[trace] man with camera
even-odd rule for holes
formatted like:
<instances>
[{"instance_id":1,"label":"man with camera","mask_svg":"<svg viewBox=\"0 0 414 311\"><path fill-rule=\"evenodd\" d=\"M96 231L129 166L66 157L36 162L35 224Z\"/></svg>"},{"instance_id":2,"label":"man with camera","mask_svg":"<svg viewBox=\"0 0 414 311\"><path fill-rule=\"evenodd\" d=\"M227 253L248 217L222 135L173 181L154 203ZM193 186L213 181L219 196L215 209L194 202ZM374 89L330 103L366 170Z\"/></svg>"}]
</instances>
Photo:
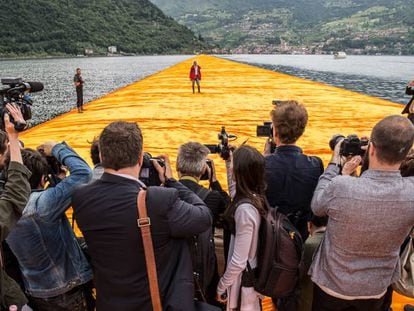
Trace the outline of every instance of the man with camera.
<instances>
[{"instance_id":1,"label":"man with camera","mask_svg":"<svg viewBox=\"0 0 414 311\"><path fill-rule=\"evenodd\" d=\"M313 310L323 311L328 310L367 310L378 311L383 309L384 296L388 287L399 279L399 257L400 247L414 225L414 177L401 177L399 169L400 165L412 147L414 139L414 127L409 120L400 116L389 116L377 123L373 128L367 151L369 166L358 178L350 176L339 176L341 163L341 143L336 144L331 161L318 183L312 202L312 210L318 217L328 216L329 220L324 239L315 256L309 272L314 283ZM352 158L354 170L361 160L360 155Z\"/></svg>"},{"instance_id":2,"label":"man with camera","mask_svg":"<svg viewBox=\"0 0 414 311\"><path fill-rule=\"evenodd\" d=\"M30 172L23 164L18 136L18 131L16 131L14 124L10 122L9 113L15 121L25 123L23 118L19 109L12 105L7 104L8 113L4 114L4 125L8 138L3 134L3 143L1 160L4 166L4 157L8 148L9 163L7 169L7 179L4 185L4 189L0 197L0 236L1 242L3 242L20 217L30 195L30 186L28 180L31 174ZM8 310L10 305L15 305L21 308L27 303L27 300L17 283L7 275L4 270L4 264L2 254L0 254L0 309ZM7 148L7 141L9 144Z\"/></svg>"},{"instance_id":3,"label":"man with camera","mask_svg":"<svg viewBox=\"0 0 414 311\"><path fill-rule=\"evenodd\" d=\"M266 181L268 186L266 191L266 195L270 205L274 207L278 206L278 211L286 215L300 232L304 242L308 236L307 223L311 217L310 202L319 177L323 172L323 164L320 158L315 156L306 156L296 144L297 140L302 136L306 127L308 119L308 115L305 107L295 101L283 101L278 103L271 112L273 132L273 137L276 148L273 153L266 152L270 147L270 142L267 142L265 153L266 157Z\"/></svg>"},{"instance_id":4,"label":"man with camera","mask_svg":"<svg viewBox=\"0 0 414 311\"><path fill-rule=\"evenodd\" d=\"M195 280L196 292L199 296L203 296L208 302L215 303L216 288L219 280L218 272L217 259L215 254L214 229L217 225L221 229L221 217L225 210L230 200L228 194L222 190L221 186L216 177L215 169L213 160L206 160L210 150L205 146L197 142L190 142L180 146L177 158L176 166L180 182L199 196L205 203L210 210L213 216L213 227L193 238L190 247L193 258L193 267ZM199 184L200 179L210 180L210 190ZM224 253L220 260L224 268Z\"/></svg>"},{"instance_id":5,"label":"man with camera","mask_svg":"<svg viewBox=\"0 0 414 311\"><path fill-rule=\"evenodd\" d=\"M34 309L43 311L54 310L90 310L87 305L87 296L91 294L86 284L92 279L92 270L76 239L65 213L69 209L72 195L79 185L87 183L91 176L91 171L87 163L73 150L65 143L48 142L39 147L44 155L37 151L30 149L22 150L24 163L31 172L30 183L32 191L28 202L18 223L7 239L8 244L17 258L21 270L26 291L29 296L30 304ZM44 189L48 179L48 164L44 156L56 158L58 162L68 168L70 175L62 180L55 186Z\"/></svg>"},{"instance_id":6,"label":"man with camera","mask_svg":"<svg viewBox=\"0 0 414 311\"><path fill-rule=\"evenodd\" d=\"M408 95L412 95L412 97L408 103L407 103L402 112L402 114L408 114L407 118L414 124L414 84L414 80L413 80L407 85L405 93Z\"/></svg>"},{"instance_id":7,"label":"man with camera","mask_svg":"<svg viewBox=\"0 0 414 311\"><path fill-rule=\"evenodd\" d=\"M273 138L276 147L274 152L270 154L271 142L267 141L265 149L266 173L266 180L267 184L266 195L270 206L278 207L278 212L285 214L301 234L304 242L308 236L307 222L311 219L311 214L310 205L313 193L319 178L323 171L323 164L320 158L303 154L302 150L296 144L297 140L301 137L304 132L308 119L308 115L305 107L295 101L278 101L271 113L272 122ZM279 311L292 311L296 310L297 301L295 293L294 295L278 299L273 300Z\"/></svg>"},{"instance_id":8,"label":"man with camera","mask_svg":"<svg viewBox=\"0 0 414 311\"><path fill-rule=\"evenodd\" d=\"M77 191L73 197L73 206L78 224L85 237L94 268L97 297L97 310L103 311L116 310L131 311L152 309L151 297L143 244L141 227L137 226L137 196L144 193L153 243L158 279L160 299L164 310L194 310L193 295L194 291L192 263L187 240L210 229L212 225L211 213L203 201L190 190L172 178L172 173L168 157L162 156L165 167L161 167L157 161L152 162L164 187L149 187L145 193L146 187L138 178L143 161L143 140L140 128L134 123L119 121L108 125L99 136L99 145L102 165L105 171L101 178Z\"/></svg>"}]
</instances>

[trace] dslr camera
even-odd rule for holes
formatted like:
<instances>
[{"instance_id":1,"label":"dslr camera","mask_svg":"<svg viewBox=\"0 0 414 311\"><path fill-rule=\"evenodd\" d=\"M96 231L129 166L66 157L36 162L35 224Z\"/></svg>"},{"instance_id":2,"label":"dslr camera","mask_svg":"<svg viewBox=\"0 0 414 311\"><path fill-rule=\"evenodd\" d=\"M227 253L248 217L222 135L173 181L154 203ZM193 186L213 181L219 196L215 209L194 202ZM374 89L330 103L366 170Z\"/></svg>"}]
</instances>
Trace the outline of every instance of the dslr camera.
<instances>
[{"instance_id":1,"label":"dslr camera","mask_svg":"<svg viewBox=\"0 0 414 311\"><path fill-rule=\"evenodd\" d=\"M162 184L160 178L159 180L159 175L152 162L152 160L156 160L162 168L163 167L165 166L164 161L161 159L156 157L152 157L151 153L144 152L143 159L143 163L140 171L139 180L140 180L147 186L159 186Z\"/></svg>"},{"instance_id":2,"label":"dslr camera","mask_svg":"<svg viewBox=\"0 0 414 311\"><path fill-rule=\"evenodd\" d=\"M223 125L220 133L218 133L218 138L219 142L217 145L211 144L205 144L205 145L210 151L210 153L215 154L219 154L222 159L224 160L228 160L230 156L230 154L229 141L233 141L237 139L237 136L233 135L227 133L224 126Z\"/></svg>"},{"instance_id":3,"label":"dslr camera","mask_svg":"<svg viewBox=\"0 0 414 311\"><path fill-rule=\"evenodd\" d=\"M6 104L15 104L21 112L24 120L29 120L32 116L31 107L33 102L31 98L26 93L32 93L42 91L44 87L42 83L38 82L24 82L22 78L1 78L0 95L0 125L1 129L5 130L4 119L4 114L7 113ZM10 116L10 120L14 125L14 126L17 131L22 131L26 128L26 124L24 124L17 122Z\"/></svg>"},{"instance_id":4,"label":"dslr camera","mask_svg":"<svg viewBox=\"0 0 414 311\"><path fill-rule=\"evenodd\" d=\"M340 140L343 139L340 150L340 155L345 157L358 155L362 156L365 154L366 150L362 149L362 147L367 146L370 140L366 139L360 139L357 135L353 134L351 134L346 137L345 136L340 134L337 134L333 136L329 142L329 145L332 151Z\"/></svg>"},{"instance_id":5,"label":"dslr camera","mask_svg":"<svg viewBox=\"0 0 414 311\"><path fill-rule=\"evenodd\" d=\"M209 180L209 176L207 168L205 172L200 178L200 180ZM206 163L209 167L211 172L212 168L212 163L210 159L206 159Z\"/></svg>"}]
</instances>

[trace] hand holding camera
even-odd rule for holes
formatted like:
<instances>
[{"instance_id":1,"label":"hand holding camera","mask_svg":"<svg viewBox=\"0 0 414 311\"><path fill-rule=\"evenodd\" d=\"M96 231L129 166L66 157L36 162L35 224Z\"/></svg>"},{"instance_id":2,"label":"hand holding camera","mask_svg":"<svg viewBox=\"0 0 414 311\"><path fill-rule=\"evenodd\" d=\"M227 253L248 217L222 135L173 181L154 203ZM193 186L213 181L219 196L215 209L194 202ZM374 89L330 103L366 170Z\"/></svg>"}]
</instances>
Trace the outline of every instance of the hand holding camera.
<instances>
[{"instance_id":1,"label":"hand holding camera","mask_svg":"<svg viewBox=\"0 0 414 311\"><path fill-rule=\"evenodd\" d=\"M164 164L164 166L160 165L160 162L154 159L150 159L155 169L158 173L159 179L161 183L165 183L167 179L173 178L173 175L170 162L168 155L162 155L158 157L158 159L162 160Z\"/></svg>"}]
</instances>

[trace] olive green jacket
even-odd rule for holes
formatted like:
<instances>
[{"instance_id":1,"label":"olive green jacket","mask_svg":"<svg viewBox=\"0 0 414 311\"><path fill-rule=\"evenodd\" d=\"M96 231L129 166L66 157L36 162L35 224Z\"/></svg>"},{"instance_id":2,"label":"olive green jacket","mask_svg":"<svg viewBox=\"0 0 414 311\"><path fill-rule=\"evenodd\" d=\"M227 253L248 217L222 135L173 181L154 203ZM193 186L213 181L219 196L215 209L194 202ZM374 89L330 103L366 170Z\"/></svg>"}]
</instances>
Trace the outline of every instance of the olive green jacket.
<instances>
[{"instance_id":1,"label":"olive green jacket","mask_svg":"<svg viewBox=\"0 0 414 311\"><path fill-rule=\"evenodd\" d=\"M0 242L3 242L20 217L22 212L26 205L31 191L28 179L30 178L31 174L29 170L23 165L17 162L10 162L7 173L7 181L5 184L4 191L0 197ZM20 310L23 305L27 303L27 299L16 282L7 275L4 270L3 263L2 253L0 253L0 263L1 267L0 272L0 310L8 310L8 307L13 304L17 305Z\"/></svg>"}]
</instances>

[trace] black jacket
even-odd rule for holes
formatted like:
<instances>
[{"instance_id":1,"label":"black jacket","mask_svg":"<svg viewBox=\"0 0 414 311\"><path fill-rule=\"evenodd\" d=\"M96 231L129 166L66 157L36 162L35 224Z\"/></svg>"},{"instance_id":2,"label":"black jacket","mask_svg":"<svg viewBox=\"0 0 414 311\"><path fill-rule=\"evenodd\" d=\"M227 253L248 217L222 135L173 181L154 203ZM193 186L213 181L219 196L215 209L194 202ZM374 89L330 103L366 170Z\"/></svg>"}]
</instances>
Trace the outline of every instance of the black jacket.
<instances>
[{"instance_id":1,"label":"black jacket","mask_svg":"<svg viewBox=\"0 0 414 311\"><path fill-rule=\"evenodd\" d=\"M312 197L320 176L323 172L323 164L320 158L311 156L304 155L299 147L295 146L281 146L276 148L275 152L265 158L266 164L266 180L267 184L266 195L270 205L274 207L279 207L279 211L285 215L294 214L300 211L304 218L300 220L300 224L295 224L291 216L289 218L301 233L304 239L308 236L306 220L309 218L311 212L310 205Z\"/></svg>"},{"instance_id":2,"label":"black jacket","mask_svg":"<svg viewBox=\"0 0 414 311\"><path fill-rule=\"evenodd\" d=\"M78 224L85 237L92 260L95 276L95 283L97 291L97 311L119 310L128 311L151 310L151 301L142 241L136 221L137 217L136 199L141 185L138 181L115 175L104 173L101 179L79 189L73 197L73 207ZM161 298L164 310L193 310L193 293L192 264L187 239L208 229L212 223L210 212L203 202L191 191L176 181L168 181L167 188L159 187L150 187L147 193L147 204L148 214L151 220L151 229L155 254Z\"/></svg>"},{"instance_id":3,"label":"black jacket","mask_svg":"<svg viewBox=\"0 0 414 311\"><path fill-rule=\"evenodd\" d=\"M402 112L402 114L410 113L409 110L410 106L414 99L414 87L412 88L411 88L407 86L406 89L405 93L408 95L413 95L409 102L407 103Z\"/></svg>"}]
</instances>

